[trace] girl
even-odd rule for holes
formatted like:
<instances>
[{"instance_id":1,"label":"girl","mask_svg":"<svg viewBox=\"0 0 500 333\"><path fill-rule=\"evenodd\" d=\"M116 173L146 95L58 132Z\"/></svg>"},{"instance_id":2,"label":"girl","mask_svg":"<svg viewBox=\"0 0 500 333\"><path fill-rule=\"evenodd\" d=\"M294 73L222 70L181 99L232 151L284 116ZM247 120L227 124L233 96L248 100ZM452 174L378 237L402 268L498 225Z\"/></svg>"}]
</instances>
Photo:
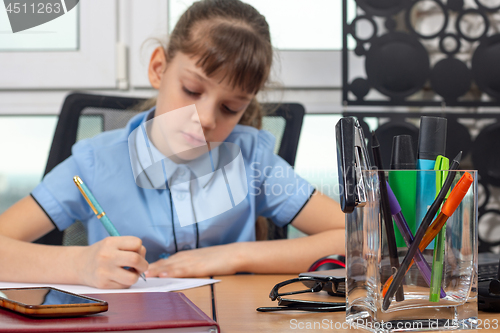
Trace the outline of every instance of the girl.
<instances>
[{"instance_id":1,"label":"girl","mask_svg":"<svg viewBox=\"0 0 500 333\"><path fill-rule=\"evenodd\" d=\"M0 280L7 281L82 284L103 288L125 288L136 282L140 273L145 272L147 277L194 277L229 274L239 272L270 273L295 273L307 270L309 264L324 255L344 253L344 218L337 204L326 196L312 190L308 183L294 173L284 160L273 154L274 138L267 132L258 130L263 115L255 96L268 79L273 55L268 26L264 18L252 7L237 0L204 0L194 4L183 14L171 35L167 48L158 47L152 54L148 74L151 85L159 91L155 106L131 119L126 128L103 133L91 139L79 141L73 148L71 156L47 174L31 195L21 200L0 216L0 263L3 268L0 272ZM55 228L63 230L76 220L82 221L87 228L90 246L81 247L56 247L29 243ZM289 223L310 236L296 239L255 242L255 221L258 216L269 217L280 227ZM110 238L71 180L76 175L80 175L123 236ZM225 183L231 185L235 180L243 189L239 199L234 190L232 206L215 214L208 213L224 199L217 194L217 185ZM211 143L223 142L239 149L234 160L241 160L238 177L232 177L224 160L223 148ZM211 154L182 154L204 146ZM194 104L196 112L182 113L184 108ZM211 165L211 173L203 170L203 165ZM162 119L150 126L152 120Z\"/></svg>"}]
</instances>

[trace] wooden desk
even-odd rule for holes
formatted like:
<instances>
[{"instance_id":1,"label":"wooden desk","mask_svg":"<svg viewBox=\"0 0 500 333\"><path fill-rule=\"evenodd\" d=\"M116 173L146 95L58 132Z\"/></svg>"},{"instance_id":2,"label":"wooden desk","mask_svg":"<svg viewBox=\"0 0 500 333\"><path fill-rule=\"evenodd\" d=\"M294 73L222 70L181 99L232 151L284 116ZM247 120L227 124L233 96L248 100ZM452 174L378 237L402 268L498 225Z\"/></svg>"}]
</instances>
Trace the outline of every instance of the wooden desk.
<instances>
[{"instance_id":1,"label":"wooden desk","mask_svg":"<svg viewBox=\"0 0 500 333\"><path fill-rule=\"evenodd\" d=\"M268 296L271 289L278 282L295 277L297 275L236 275L232 276L213 277L222 281L214 285L217 314L217 319L223 333L260 332L260 333L275 332L369 332L364 330L342 329L338 330L329 328L316 329L299 329L299 323L306 326L308 322L331 323L345 323L345 312L322 313L302 312L283 312L265 313L257 312L256 308L263 306L276 306L276 303L271 301ZM198 288L182 291L210 317L212 317L211 294L210 285ZM479 318L482 322L481 330L463 331L464 332L494 332L500 330L500 314L479 312ZM491 324L493 320L497 320L498 327L496 331L492 328L487 329L484 322L487 318ZM315 300L342 301L325 295L315 295Z\"/></svg>"}]
</instances>

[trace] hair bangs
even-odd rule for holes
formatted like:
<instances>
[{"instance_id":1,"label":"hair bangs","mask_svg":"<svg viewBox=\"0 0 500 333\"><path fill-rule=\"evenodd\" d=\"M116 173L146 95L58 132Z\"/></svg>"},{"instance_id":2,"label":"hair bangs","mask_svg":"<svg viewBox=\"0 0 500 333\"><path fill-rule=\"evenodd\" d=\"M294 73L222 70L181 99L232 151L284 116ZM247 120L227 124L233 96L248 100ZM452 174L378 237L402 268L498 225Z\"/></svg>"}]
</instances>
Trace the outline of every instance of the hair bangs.
<instances>
[{"instance_id":1,"label":"hair bangs","mask_svg":"<svg viewBox=\"0 0 500 333\"><path fill-rule=\"evenodd\" d=\"M209 77L222 73L222 81L226 80L232 87L238 87L248 93L257 93L264 85L268 76L272 61L272 52L269 41L265 41L247 27L243 25L231 22L220 22L207 29L206 24L201 24L192 35L192 40L186 47L184 52L199 57L197 63L203 70L205 74Z\"/></svg>"}]
</instances>

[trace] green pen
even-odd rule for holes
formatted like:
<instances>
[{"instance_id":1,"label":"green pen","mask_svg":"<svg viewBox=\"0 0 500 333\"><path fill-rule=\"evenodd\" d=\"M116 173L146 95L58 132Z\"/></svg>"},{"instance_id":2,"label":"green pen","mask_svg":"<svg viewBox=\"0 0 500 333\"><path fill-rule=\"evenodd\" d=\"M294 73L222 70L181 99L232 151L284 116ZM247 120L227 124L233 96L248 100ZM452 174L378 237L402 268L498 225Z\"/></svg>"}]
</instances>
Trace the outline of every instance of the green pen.
<instances>
[{"instance_id":1,"label":"green pen","mask_svg":"<svg viewBox=\"0 0 500 333\"><path fill-rule=\"evenodd\" d=\"M79 176L74 176L73 179L76 185L94 213L103 225L106 230L110 236L121 236L117 230L111 221L97 201L91 192ZM140 276L146 281L144 273L141 273ZM127 266L125 269L129 269Z\"/></svg>"},{"instance_id":2,"label":"green pen","mask_svg":"<svg viewBox=\"0 0 500 333\"><path fill-rule=\"evenodd\" d=\"M401 211L404 216L413 235L415 234L416 228L416 224L415 220L416 214L416 194L417 178L415 156L413 149L412 137L409 135L400 135L393 138L391 161L390 168L394 170L403 170L405 171L389 172L389 184L401 207ZM397 248L406 248L406 242L395 224L395 232Z\"/></svg>"},{"instance_id":3,"label":"green pen","mask_svg":"<svg viewBox=\"0 0 500 333\"><path fill-rule=\"evenodd\" d=\"M446 224L445 224L438 234L435 239L435 245L432 268L429 300L432 302L439 302L442 279L445 245ZM449 167L449 159L441 155L437 156L434 169L436 172L436 197L443 185L447 175ZM450 193L449 190L445 197L447 199Z\"/></svg>"}]
</instances>

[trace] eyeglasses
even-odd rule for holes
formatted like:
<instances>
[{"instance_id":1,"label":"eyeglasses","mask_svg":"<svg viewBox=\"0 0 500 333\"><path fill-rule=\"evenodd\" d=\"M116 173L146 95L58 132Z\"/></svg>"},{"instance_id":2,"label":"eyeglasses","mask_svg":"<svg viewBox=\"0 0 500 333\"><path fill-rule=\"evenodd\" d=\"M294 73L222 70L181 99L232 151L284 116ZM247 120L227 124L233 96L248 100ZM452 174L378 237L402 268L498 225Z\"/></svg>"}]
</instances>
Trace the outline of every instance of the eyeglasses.
<instances>
[{"instance_id":1,"label":"eyeglasses","mask_svg":"<svg viewBox=\"0 0 500 333\"><path fill-rule=\"evenodd\" d=\"M286 296L307 293L313 293L325 290L329 292L329 294L337 294L338 288L338 281L330 277L316 277L302 276L297 278L292 279L281 282L275 285L271 291L269 296L272 301L278 300L278 307L263 307L257 308L257 311L266 312L275 311L298 310L305 311L326 312L345 311L346 307L345 302L332 302L310 301L284 298L281 296ZM284 292L280 293L279 289L298 282L300 282L305 285L308 289L289 292Z\"/></svg>"}]
</instances>

